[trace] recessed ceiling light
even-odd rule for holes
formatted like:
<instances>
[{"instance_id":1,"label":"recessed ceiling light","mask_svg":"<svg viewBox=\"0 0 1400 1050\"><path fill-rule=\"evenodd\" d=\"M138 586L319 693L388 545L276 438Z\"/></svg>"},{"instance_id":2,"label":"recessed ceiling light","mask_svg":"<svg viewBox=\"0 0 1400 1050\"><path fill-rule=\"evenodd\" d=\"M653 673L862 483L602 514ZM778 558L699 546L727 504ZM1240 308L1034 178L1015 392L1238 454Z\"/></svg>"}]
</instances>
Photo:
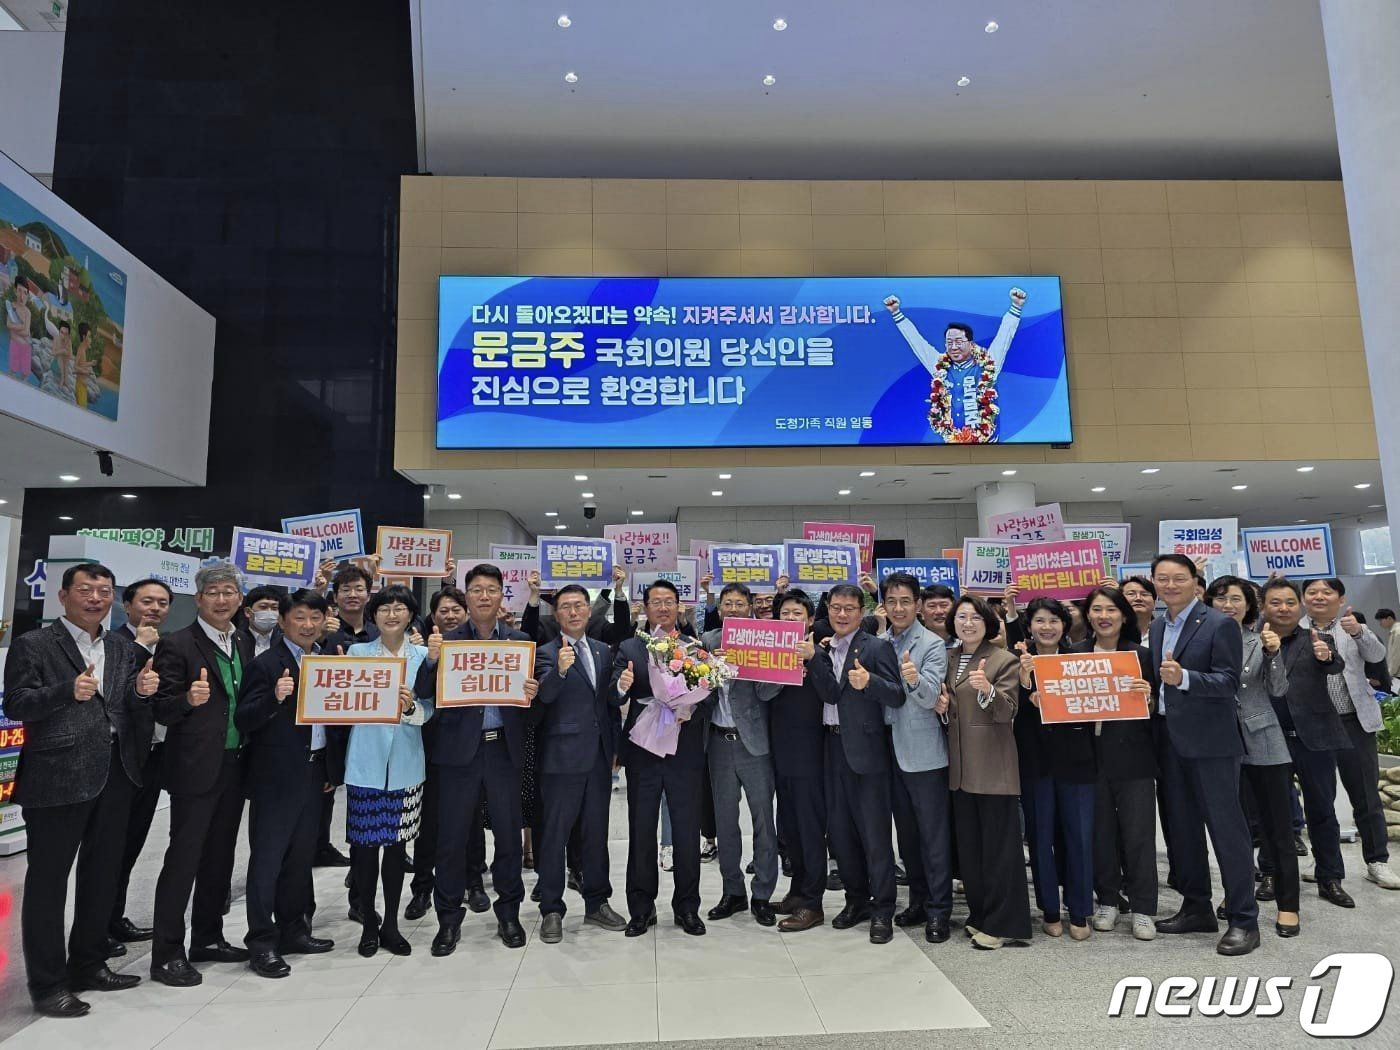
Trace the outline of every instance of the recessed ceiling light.
<instances>
[{"instance_id":1,"label":"recessed ceiling light","mask_svg":"<svg viewBox=\"0 0 1400 1050\"><path fill-rule=\"evenodd\" d=\"M838 495L843 496L850 495L852 490L848 489L842 489L838 491Z\"/></svg>"},{"instance_id":2,"label":"recessed ceiling light","mask_svg":"<svg viewBox=\"0 0 1400 1050\"><path fill-rule=\"evenodd\" d=\"M580 494L582 499L591 499L595 498L595 494L592 492L583 492Z\"/></svg>"},{"instance_id":3,"label":"recessed ceiling light","mask_svg":"<svg viewBox=\"0 0 1400 1050\"><path fill-rule=\"evenodd\" d=\"M1000 473L1004 476L1013 476L1017 474L1017 469L1005 469Z\"/></svg>"},{"instance_id":4,"label":"recessed ceiling light","mask_svg":"<svg viewBox=\"0 0 1400 1050\"><path fill-rule=\"evenodd\" d=\"M1353 486L1355 489L1362 490L1368 489L1371 487L1371 483L1358 483Z\"/></svg>"},{"instance_id":5,"label":"recessed ceiling light","mask_svg":"<svg viewBox=\"0 0 1400 1050\"><path fill-rule=\"evenodd\" d=\"M558 511L549 511L545 512L545 516L551 518L558 518Z\"/></svg>"},{"instance_id":6,"label":"recessed ceiling light","mask_svg":"<svg viewBox=\"0 0 1400 1050\"><path fill-rule=\"evenodd\" d=\"M1381 509L1385 506L1382 504L1371 504L1373 505L1368 505L1368 509Z\"/></svg>"},{"instance_id":7,"label":"recessed ceiling light","mask_svg":"<svg viewBox=\"0 0 1400 1050\"><path fill-rule=\"evenodd\" d=\"M635 509L630 512L632 516L640 516L644 515L645 511L639 509Z\"/></svg>"},{"instance_id":8,"label":"recessed ceiling light","mask_svg":"<svg viewBox=\"0 0 1400 1050\"><path fill-rule=\"evenodd\" d=\"M572 22L570 18L567 14L561 14L555 23L561 28L567 28L571 26Z\"/></svg>"},{"instance_id":9,"label":"recessed ceiling light","mask_svg":"<svg viewBox=\"0 0 1400 1050\"><path fill-rule=\"evenodd\" d=\"M858 477L865 478L876 476L876 472L867 470L868 471L861 471Z\"/></svg>"},{"instance_id":10,"label":"recessed ceiling light","mask_svg":"<svg viewBox=\"0 0 1400 1050\"><path fill-rule=\"evenodd\" d=\"M1300 519L1296 519L1296 523L1306 523L1308 519L1304 518L1298 518Z\"/></svg>"},{"instance_id":11,"label":"recessed ceiling light","mask_svg":"<svg viewBox=\"0 0 1400 1050\"><path fill-rule=\"evenodd\" d=\"M568 528L567 524L562 523L555 525L555 530L564 530Z\"/></svg>"},{"instance_id":12,"label":"recessed ceiling light","mask_svg":"<svg viewBox=\"0 0 1400 1050\"><path fill-rule=\"evenodd\" d=\"M722 473L718 475L719 480L729 480L733 477L731 473Z\"/></svg>"},{"instance_id":13,"label":"recessed ceiling light","mask_svg":"<svg viewBox=\"0 0 1400 1050\"><path fill-rule=\"evenodd\" d=\"M1159 472L1161 468L1153 467L1143 468L1139 472L1145 475L1151 475Z\"/></svg>"},{"instance_id":14,"label":"recessed ceiling light","mask_svg":"<svg viewBox=\"0 0 1400 1050\"><path fill-rule=\"evenodd\" d=\"M425 491L422 497L426 502L432 498L430 492Z\"/></svg>"},{"instance_id":15,"label":"recessed ceiling light","mask_svg":"<svg viewBox=\"0 0 1400 1050\"><path fill-rule=\"evenodd\" d=\"M575 72L569 70L564 76L564 81L569 84L576 84L579 78Z\"/></svg>"},{"instance_id":16,"label":"recessed ceiling light","mask_svg":"<svg viewBox=\"0 0 1400 1050\"><path fill-rule=\"evenodd\" d=\"M762 82L765 87L773 87L776 83L776 77L771 74L768 74L763 77Z\"/></svg>"},{"instance_id":17,"label":"recessed ceiling light","mask_svg":"<svg viewBox=\"0 0 1400 1050\"><path fill-rule=\"evenodd\" d=\"M1232 490L1237 491L1243 491L1248 488L1248 484L1237 484L1232 486L1231 485Z\"/></svg>"},{"instance_id":18,"label":"recessed ceiling light","mask_svg":"<svg viewBox=\"0 0 1400 1050\"><path fill-rule=\"evenodd\" d=\"M958 87L965 87L970 85L971 81L970 77L963 75L956 81Z\"/></svg>"},{"instance_id":19,"label":"recessed ceiling light","mask_svg":"<svg viewBox=\"0 0 1400 1050\"><path fill-rule=\"evenodd\" d=\"M80 476L71 474L59 474L59 480L66 483L72 483L80 481Z\"/></svg>"},{"instance_id":20,"label":"recessed ceiling light","mask_svg":"<svg viewBox=\"0 0 1400 1050\"><path fill-rule=\"evenodd\" d=\"M122 499L133 500L138 499L138 495L134 493L122 493Z\"/></svg>"},{"instance_id":21,"label":"recessed ceiling light","mask_svg":"<svg viewBox=\"0 0 1400 1050\"><path fill-rule=\"evenodd\" d=\"M984 32L991 34L997 32L1000 27L996 21L989 21L984 27Z\"/></svg>"},{"instance_id":22,"label":"recessed ceiling light","mask_svg":"<svg viewBox=\"0 0 1400 1050\"><path fill-rule=\"evenodd\" d=\"M723 490L711 490L711 497L720 497L724 495Z\"/></svg>"},{"instance_id":23,"label":"recessed ceiling light","mask_svg":"<svg viewBox=\"0 0 1400 1050\"><path fill-rule=\"evenodd\" d=\"M1091 492L1100 493L1106 491L1106 486L1095 486L1091 488Z\"/></svg>"},{"instance_id":24,"label":"recessed ceiling light","mask_svg":"<svg viewBox=\"0 0 1400 1050\"><path fill-rule=\"evenodd\" d=\"M0 499L0 505L6 505L8 502L8 500L2 499Z\"/></svg>"},{"instance_id":25,"label":"recessed ceiling light","mask_svg":"<svg viewBox=\"0 0 1400 1050\"><path fill-rule=\"evenodd\" d=\"M788 24L786 20L782 18L778 18L773 21L772 28L776 31L782 32L788 28Z\"/></svg>"},{"instance_id":26,"label":"recessed ceiling light","mask_svg":"<svg viewBox=\"0 0 1400 1050\"><path fill-rule=\"evenodd\" d=\"M1314 466L1309 465L1300 466L1295 468L1297 472L1304 473L1312 472L1315 469Z\"/></svg>"},{"instance_id":27,"label":"recessed ceiling light","mask_svg":"<svg viewBox=\"0 0 1400 1050\"><path fill-rule=\"evenodd\" d=\"M575 482L585 482L589 480L589 476L585 474L578 474L574 475Z\"/></svg>"},{"instance_id":28,"label":"recessed ceiling light","mask_svg":"<svg viewBox=\"0 0 1400 1050\"><path fill-rule=\"evenodd\" d=\"M58 520L67 522L71 522L73 519L73 517L69 515L59 515Z\"/></svg>"}]
</instances>

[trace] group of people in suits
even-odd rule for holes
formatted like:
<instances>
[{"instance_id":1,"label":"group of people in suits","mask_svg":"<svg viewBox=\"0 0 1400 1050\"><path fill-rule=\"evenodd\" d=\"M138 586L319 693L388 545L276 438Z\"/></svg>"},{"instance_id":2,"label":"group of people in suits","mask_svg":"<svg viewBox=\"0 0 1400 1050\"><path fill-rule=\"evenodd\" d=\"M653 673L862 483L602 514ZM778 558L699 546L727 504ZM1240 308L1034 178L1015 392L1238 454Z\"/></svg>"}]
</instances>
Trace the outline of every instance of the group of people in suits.
<instances>
[{"instance_id":1,"label":"group of people in suits","mask_svg":"<svg viewBox=\"0 0 1400 1050\"><path fill-rule=\"evenodd\" d=\"M155 894L151 978L176 987L200 983L199 962L242 962L264 978L286 977L292 956L333 950L310 926L317 908L311 875L329 794L345 784L351 915L361 922L360 954L412 952L397 923L406 872L415 873L408 915L436 912L432 956L452 955L481 888L480 807L492 827L496 935L510 949L525 946L521 796L528 738L533 744L540 805L534 839L541 942L562 941L566 887L584 898L584 924L636 938L658 921L658 815L667 807L674 835L672 919L687 935L705 935L700 893L702 799L712 796L723 892L707 919L751 913L758 925L795 933L823 925L830 856L845 896L832 928L866 926L872 943L889 943L895 926L922 927L929 943L950 939L955 885L966 897L965 934L982 951L1026 943L1032 935L1023 835L1045 934L1083 940L1130 911L1134 937L1225 930L1217 950L1235 956L1258 947L1258 900L1277 894L1279 936L1298 934L1298 867L1291 836L1292 775L1301 781L1321 897L1347 907L1332 799L1337 771L1349 762L1359 793L1368 760L1347 720L1366 725L1366 705L1343 688L1345 669L1375 648L1340 603L1341 581L1216 581L1206 590L1192 561L1170 553L1154 559L1151 578L1098 587L1074 609L1047 599L1003 607L895 572L878 584L878 618L863 587L838 584L819 600L782 582L767 615L803 626L800 684L727 681L682 717L674 753L653 754L630 736L653 695L646 636L692 633L675 586L660 579L645 590L635 622L620 574L611 621L580 585L565 586L517 632L504 618L502 573L483 563L434 595L426 621L410 588L336 576L330 595L357 581L367 592L346 623L320 590L244 589L232 564L208 564L197 574L194 622L161 635L171 593L157 580L124 589L125 627L103 630L116 596L112 572L92 562L69 567L59 590L64 617L16 640L5 670L6 713L27 726L16 800L25 807L30 844L22 922L29 990L38 1012L67 1018L89 1012L78 992L130 988L140 979L107 966L126 916L125 888L161 789L171 794L170 836ZM1133 650L1151 717L1140 721L1042 725L1034 655ZM394 725L299 726L292 701L306 653L403 657L407 669ZM442 643L460 639L536 641L525 705L435 705ZM624 916L612 908L607 835L614 765L626 769L628 831ZM245 799L248 803L247 935L241 948L224 939L223 924ZM699 617L699 642L722 657L722 621L756 615L754 594L731 583ZM1157 920L1156 819L1159 802L1179 912ZM1366 842L1369 879L1390 887L1383 845ZM78 907L64 951L64 899L76 859ZM744 878L740 807L747 804L752 828L751 879ZM907 906L896 912L896 841L910 887ZM1222 875L1224 901L1214 907L1206 838ZM1143 616L1129 586L1164 604L1165 616ZM1264 878L1256 887L1250 809ZM780 853L792 876L779 898ZM1353 794L1361 824L1370 800Z\"/></svg>"}]
</instances>

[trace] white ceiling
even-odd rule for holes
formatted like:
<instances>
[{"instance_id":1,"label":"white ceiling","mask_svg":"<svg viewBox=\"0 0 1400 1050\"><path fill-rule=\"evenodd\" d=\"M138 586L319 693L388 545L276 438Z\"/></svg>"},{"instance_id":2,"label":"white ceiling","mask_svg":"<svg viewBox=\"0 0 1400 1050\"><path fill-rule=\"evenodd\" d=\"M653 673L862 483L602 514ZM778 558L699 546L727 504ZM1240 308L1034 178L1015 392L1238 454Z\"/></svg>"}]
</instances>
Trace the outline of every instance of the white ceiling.
<instances>
[{"instance_id":1,"label":"white ceiling","mask_svg":"<svg viewBox=\"0 0 1400 1050\"><path fill-rule=\"evenodd\" d=\"M600 535L603 524L636 521L672 521L681 506L826 506L850 504L855 522L862 504L974 503L973 489L985 481L1033 482L1039 502L1121 502L1126 517L1147 534L1159 519L1237 515L1243 525L1287 524L1301 519L1347 524L1384 524L1383 495L1378 461L1322 461L1309 473L1298 473L1299 462L1185 462L1100 464L873 467L875 477L859 478L860 467L732 468L730 480L718 480L719 469L671 468L588 469L565 466L558 469L411 472L411 480L434 487L428 510L488 508L510 511L532 533L548 532L563 523L572 535ZM583 492L593 492L600 513L590 522L582 515ZM574 473L587 473L588 483L574 482ZM1142 468L1160 466L1158 474L1143 475ZM639 519L629 516L632 508L646 512ZM1244 492L1231 490L1236 483L1249 486ZM841 488L851 488L851 496L837 496ZM560 512L556 519L544 516L550 509ZM455 492L463 498L452 502L446 495Z\"/></svg>"},{"instance_id":2,"label":"white ceiling","mask_svg":"<svg viewBox=\"0 0 1400 1050\"><path fill-rule=\"evenodd\" d=\"M471 175L779 178L1058 178L1337 177L1339 168L1318 0L942 0L879 0L712 0L683 4L666 0L412 0L423 170ZM561 12L573 19L567 30L555 25ZM779 15L790 25L783 33L771 28ZM1001 25L995 35L983 32L989 18Z\"/></svg>"}]
</instances>

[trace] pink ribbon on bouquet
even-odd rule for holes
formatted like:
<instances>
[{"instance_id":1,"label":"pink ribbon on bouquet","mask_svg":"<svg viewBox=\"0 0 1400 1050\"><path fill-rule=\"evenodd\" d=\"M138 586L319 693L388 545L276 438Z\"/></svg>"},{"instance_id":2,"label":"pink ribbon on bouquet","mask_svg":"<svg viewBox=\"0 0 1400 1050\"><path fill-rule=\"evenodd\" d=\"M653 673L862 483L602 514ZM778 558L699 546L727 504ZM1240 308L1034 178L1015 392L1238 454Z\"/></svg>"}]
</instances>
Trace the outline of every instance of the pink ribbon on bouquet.
<instances>
[{"instance_id":1,"label":"pink ribbon on bouquet","mask_svg":"<svg viewBox=\"0 0 1400 1050\"><path fill-rule=\"evenodd\" d=\"M689 688L681 675L675 674L649 660L647 669L653 696L650 702L644 706L628 736L638 746L660 757L669 757L676 753L682 724L690 718L695 706L702 702L710 695L711 689L707 687Z\"/></svg>"}]
</instances>

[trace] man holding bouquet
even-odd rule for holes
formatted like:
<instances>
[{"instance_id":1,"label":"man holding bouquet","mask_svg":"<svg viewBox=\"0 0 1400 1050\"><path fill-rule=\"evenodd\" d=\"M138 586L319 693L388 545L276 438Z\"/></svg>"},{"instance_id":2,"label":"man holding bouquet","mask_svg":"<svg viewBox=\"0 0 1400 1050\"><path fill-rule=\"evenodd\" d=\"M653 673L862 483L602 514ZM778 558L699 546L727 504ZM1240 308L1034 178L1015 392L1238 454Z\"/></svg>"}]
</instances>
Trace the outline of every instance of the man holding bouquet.
<instances>
[{"instance_id":1,"label":"man holding bouquet","mask_svg":"<svg viewBox=\"0 0 1400 1050\"><path fill-rule=\"evenodd\" d=\"M711 698L676 715L682 719L673 755L659 755L636 743L630 736L644 710L655 702L649 665L652 659L645 637L637 636L621 642L612 667L611 686L620 702L629 703L621 752L627 772L629 839L626 887L629 920L625 932L628 937L640 936L657 921L655 904L659 888L657 829L663 790L670 813L674 845L674 888L672 903L675 922L688 934L699 936L707 932L699 914L701 796L706 769L705 756ZM651 636L659 640L676 634L680 603L678 589L667 580L657 580L647 589L643 604Z\"/></svg>"}]
</instances>

